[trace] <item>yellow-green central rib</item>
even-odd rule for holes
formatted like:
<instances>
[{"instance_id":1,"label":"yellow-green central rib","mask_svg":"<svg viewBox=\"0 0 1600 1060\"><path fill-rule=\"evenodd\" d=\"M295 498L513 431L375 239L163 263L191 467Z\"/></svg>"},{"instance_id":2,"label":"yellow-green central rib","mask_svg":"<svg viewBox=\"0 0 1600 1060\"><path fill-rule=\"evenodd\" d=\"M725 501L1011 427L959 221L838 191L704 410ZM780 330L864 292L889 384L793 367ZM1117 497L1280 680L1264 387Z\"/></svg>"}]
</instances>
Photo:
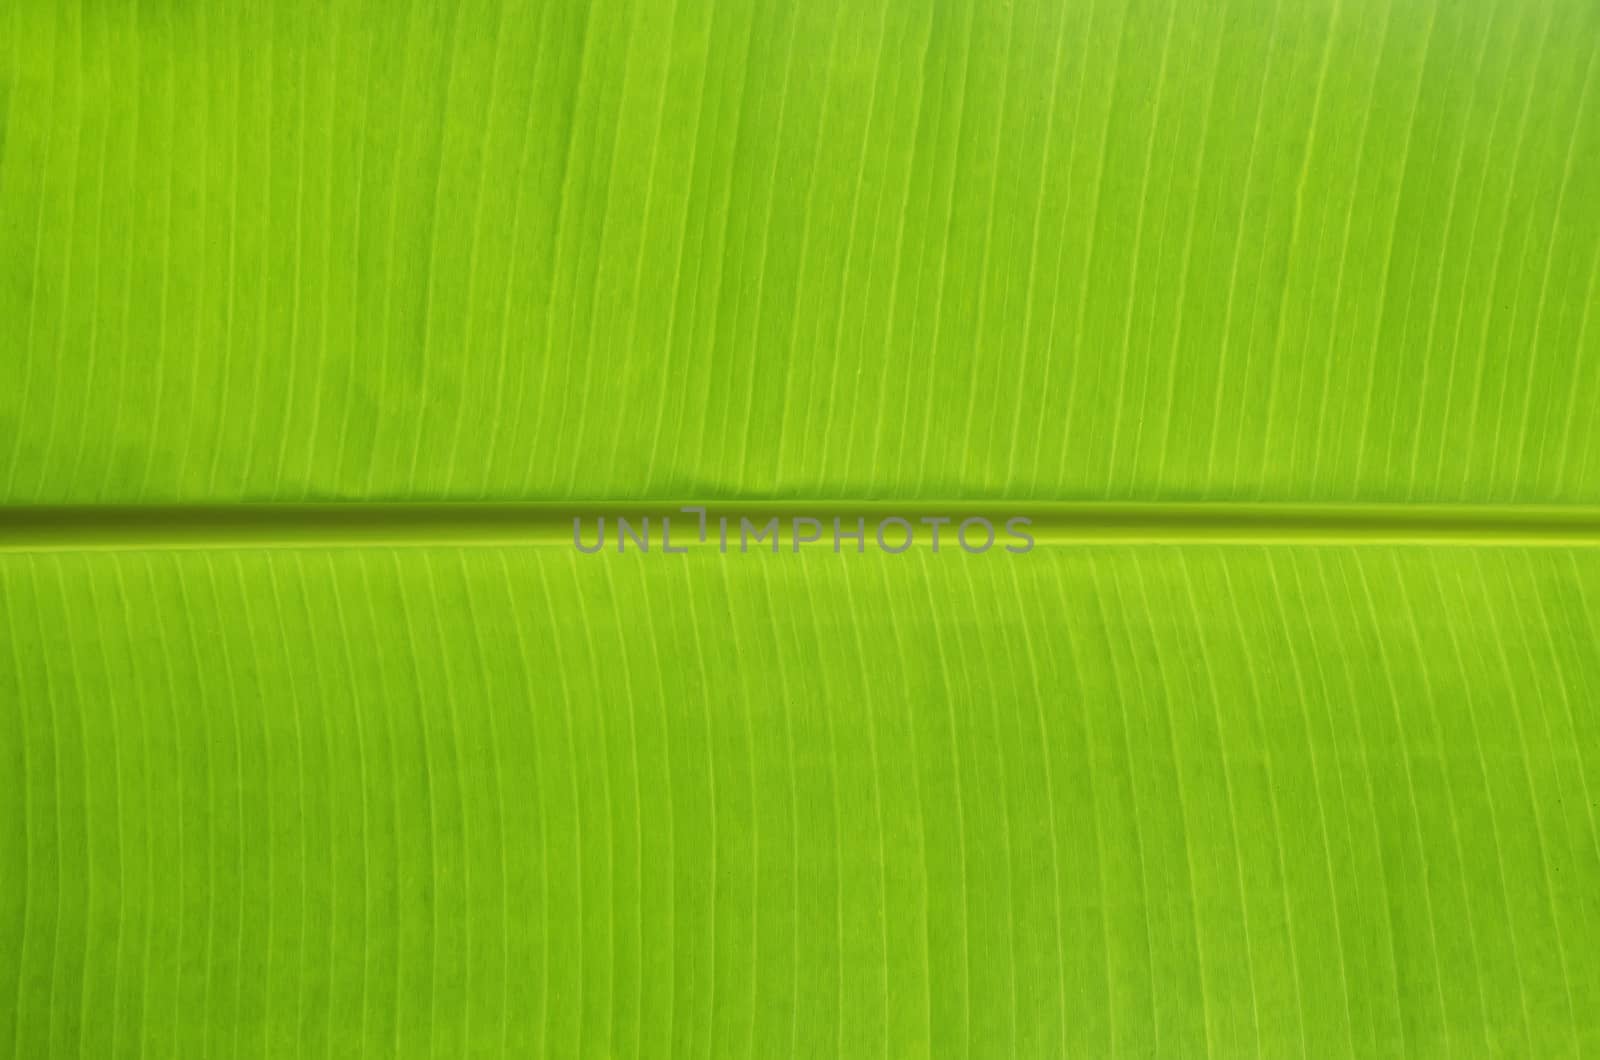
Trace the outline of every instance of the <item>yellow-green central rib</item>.
<instances>
[{"instance_id":1,"label":"yellow-green central rib","mask_svg":"<svg viewBox=\"0 0 1600 1060\"><path fill-rule=\"evenodd\" d=\"M808 551L832 550L835 518L849 533L864 524L870 550L881 522L903 519L916 529L915 547L931 547L932 527L923 521L943 518L941 543L956 548L954 529L965 519L983 518L1003 535L1007 520L1024 519L1037 546L1198 543L1267 545L1372 544L1600 547L1600 507L1592 506L1164 503L795 501L240 504L209 506L53 506L0 508L0 552L42 551L413 546L574 546L574 519L582 522L585 543L592 544L601 517L610 527L605 550L614 553L616 520L625 518L636 531L649 523L651 552L661 551L660 526L670 518L673 548L718 548L720 519L727 519L730 550L737 550L741 519L759 527L779 518L785 552L792 548L792 519L811 519L820 524L821 539L803 546ZM700 514L684 509L706 509L708 534L699 540ZM886 530L897 545L904 532L892 526Z\"/></svg>"}]
</instances>

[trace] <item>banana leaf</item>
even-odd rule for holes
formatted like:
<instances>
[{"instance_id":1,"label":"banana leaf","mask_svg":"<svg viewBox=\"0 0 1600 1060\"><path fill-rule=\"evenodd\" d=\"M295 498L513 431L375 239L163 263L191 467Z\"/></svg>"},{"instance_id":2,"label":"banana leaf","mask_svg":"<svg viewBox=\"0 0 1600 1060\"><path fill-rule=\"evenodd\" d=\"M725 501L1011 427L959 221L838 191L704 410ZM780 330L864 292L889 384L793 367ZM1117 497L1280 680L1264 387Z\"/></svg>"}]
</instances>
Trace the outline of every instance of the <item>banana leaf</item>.
<instances>
[{"instance_id":1,"label":"banana leaf","mask_svg":"<svg viewBox=\"0 0 1600 1060\"><path fill-rule=\"evenodd\" d=\"M1600 1052L1600 649L1600 7L1581 0L1007 0L589 0L144 0L123 4L12 0L0 11L0 1052L27 1057L472 1056L1577 1056ZM776 521L776 538L718 547L719 518ZM995 547L966 548L965 519L1001 527ZM904 551L879 536L898 518L916 535ZM935 548L925 518L952 519Z\"/></svg>"}]
</instances>

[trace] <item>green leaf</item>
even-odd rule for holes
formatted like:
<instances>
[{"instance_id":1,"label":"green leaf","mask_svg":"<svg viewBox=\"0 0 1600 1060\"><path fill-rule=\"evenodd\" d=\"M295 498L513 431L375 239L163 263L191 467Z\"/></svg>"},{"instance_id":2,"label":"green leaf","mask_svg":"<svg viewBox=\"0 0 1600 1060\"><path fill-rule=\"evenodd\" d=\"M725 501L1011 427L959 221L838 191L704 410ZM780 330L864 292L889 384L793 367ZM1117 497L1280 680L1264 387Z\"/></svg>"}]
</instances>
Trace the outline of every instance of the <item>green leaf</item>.
<instances>
[{"instance_id":1,"label":"green leaf","mask_svg":"<svg viewBox=\"0 0 1600 1060\"><path fill-rule=\"evenodd\" d=\"M1596 617L1600 572L1594 552L1240 547L1043 549L1016 563L968 554L588 557L563 549L134 552L5 557L5 770L8 1029L24 1055L315 1053L897 1055L928 1050L1004 1055L1573 1053L1593 1045L1600 990L1595 971Z\"/></svg>"},{"instance_id":2,"label":"green leaf","mask_svg":"<svg viewBox=\"0 0 1600 1060\"><path fill-rule=\"evenodd\" d=\"M15 2L0 205L6 252L0 307L10 385L0 388L0 497L10 502L693 497L1595 501L1600 322L1593 321L1600 228L1600 99L1594 54L1600 11L1588 3L1145 3L547 3L492 0L95 7Z\"/></svg>"},{"instance_id":3,"label":"green leaf","mask_svg":"<svg viewBox=\"0 0 1600 1060\"><path fill-rule=\"evenodd\" d=\"M17 0L0 13L0 1055L53 1056L1573 1056L1600 1051L1600 762L1600 287L1600 7L1574 0L923 2L368 0L109 5ZM694 528L680 502L781 524L779 550L616 551L618 515ZM919 518L1033 519L1031 550L932 548ZM569 525L606 515L613 535L599 555L572 548ZM903 555L872 539L894 517L920 533ZM868 520L862 551L832 541L831 519ZM827 537L793 548L793 516L816 518Z\"/></svg>"}]
</instances>

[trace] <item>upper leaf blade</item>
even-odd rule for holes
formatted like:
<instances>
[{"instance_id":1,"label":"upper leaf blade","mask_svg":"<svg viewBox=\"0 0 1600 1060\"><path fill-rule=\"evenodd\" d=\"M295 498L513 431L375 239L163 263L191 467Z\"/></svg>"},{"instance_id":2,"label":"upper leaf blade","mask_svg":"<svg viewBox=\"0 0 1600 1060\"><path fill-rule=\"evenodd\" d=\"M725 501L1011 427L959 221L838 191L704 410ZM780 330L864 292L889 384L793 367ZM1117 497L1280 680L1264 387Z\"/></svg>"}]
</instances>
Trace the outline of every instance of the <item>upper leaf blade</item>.
<instances>
[{"instance_id":1,"label":"upper leaf blade","mask_svg":"<svg viewBox=\"0 0 1600 1060\"><path fill-rule=\"evenodd\" d=\"M1600 327L1593 322L1600 219L1600 90L1594 85L1600 13L1590 4L1087 4L576 5L418 1L396 17L388 4L64 8L14 4L0 205L6 283L0 285L0 501L20 502L795 496L1594 502Z\"/></svg>"}]
</instances>

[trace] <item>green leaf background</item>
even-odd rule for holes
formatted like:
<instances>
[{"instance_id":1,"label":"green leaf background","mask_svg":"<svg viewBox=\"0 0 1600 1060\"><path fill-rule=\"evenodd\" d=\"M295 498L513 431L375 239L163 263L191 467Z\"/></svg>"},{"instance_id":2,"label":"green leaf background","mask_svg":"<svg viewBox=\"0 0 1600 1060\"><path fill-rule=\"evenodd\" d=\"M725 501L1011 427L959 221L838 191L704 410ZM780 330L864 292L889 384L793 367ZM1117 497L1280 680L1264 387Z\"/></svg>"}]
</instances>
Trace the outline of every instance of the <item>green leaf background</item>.
<instances>
[{"instance_id":1,"label":"green leaf background","mask_svg":"<svg viewBox=\"0 0 1600 1060\"><path fill-rule=\"evenodd\" d=\"M1490 505L1500 514L1600 505L1600 8L1588 0L697 2L5 0L0 45L0 1052L32 1056L1577 1056L1600 1051L1600 836L1589 781L1600 753L1600 517L1562 548L1374 534L1364 544L1048 542L1028 554L581 555L558 543L330 547L320 542L43 543L11 532L29 506L160 504L187 506L259 502L763 500L913 502L1150 501L1152 522L1184 518L1176 503Z\"/></svg>"},{"instance_id":2,"label":"green leaf background","mask_svg":"<svg viewBox=\"0 0 1600 1060\"><path fill-rule=\"evenodd\" d=\"M90 5L14 0L0 221L7 238L2 302L11 383L0 394L4 499L15 502L342 498L833 496L1596 501L1594 408L1600 399L1594 276L1600 237L1600 90L1593 82L1600 15L1591 2L1095 3L343 3Z\"/></svg>"}]
</instances>

